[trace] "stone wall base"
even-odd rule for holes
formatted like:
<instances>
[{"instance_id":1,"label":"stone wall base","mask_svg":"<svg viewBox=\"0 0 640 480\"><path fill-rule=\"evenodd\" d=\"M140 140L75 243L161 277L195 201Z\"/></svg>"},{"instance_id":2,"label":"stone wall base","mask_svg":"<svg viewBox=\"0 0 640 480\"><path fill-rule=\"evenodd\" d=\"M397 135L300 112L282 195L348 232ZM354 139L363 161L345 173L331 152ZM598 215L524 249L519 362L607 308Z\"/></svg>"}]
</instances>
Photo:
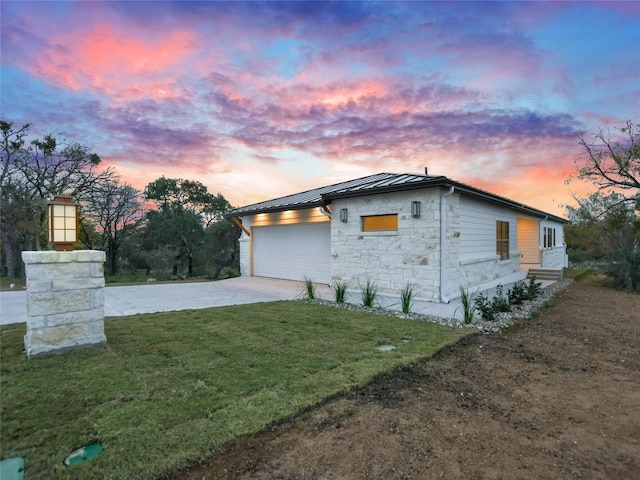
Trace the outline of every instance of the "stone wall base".
<instances>
[{"instance_id":1,"label":"stone wall base","mask_svg":"<svg viewBox=\"0 0 640 480\"><path fill-rule=\"evenodd\" d=\"M28 251L21 254L25 263L27 282L27 332L24 338L25 351L28 358L45 353L59 353L74 348L106 344L106 337L104 333L104 269L105 253L101 251L72 251L66 252L44 251Z\"/></svg>"}]
</instances>

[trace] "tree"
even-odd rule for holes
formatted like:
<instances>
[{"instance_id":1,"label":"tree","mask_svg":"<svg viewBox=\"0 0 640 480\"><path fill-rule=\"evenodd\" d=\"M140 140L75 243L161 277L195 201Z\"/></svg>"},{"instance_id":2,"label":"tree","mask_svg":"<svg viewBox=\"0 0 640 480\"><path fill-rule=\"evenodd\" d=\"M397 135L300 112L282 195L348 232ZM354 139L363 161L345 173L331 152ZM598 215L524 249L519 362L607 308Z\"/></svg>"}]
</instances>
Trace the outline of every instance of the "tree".
<instances>
[{"instance_id":1,"label":"tree","mask_svg":"<svg viewBox=\"0 0 640 480\"><path fill-rule=\"evenodd\" d=\"M157 210L147 212L146 237L145 245L147 249L171 247L175 252L175 261L186 258L188 262L188 275L194 275L194 259L197 252L206 250L204 228L222 220L224 213L230 209L230 203L220 194L214 195L208 192L207 187L197 181L167 178L163 176L146 186L144 193L145 199L151 201L156 204ZM177 274L177 263L172 266L173 274Z\"/></svg>"},{"instance_id":2,"label":"tree","mask_svg":"<svg viewBox=\"0 0 640 480\"><path fill-rule=\"evenodd\" d=\"M579 169L579 178L593 183L602 192L616 191L621 193L618 203L612 204L610 208L614 207L619 203L631 205L634 210L640 210L640 124L634 124L630 119L624 127L618 128L622 138L618 140L612 139L610 130L601 129L589 143L582 134L579 144L586 150L588 157L585 165Z\"/></svg>"},{"instance_id":3,"label":"tree","mask_svg":"<svg viewBox=\"0 0 640 480\"><path fill-rule=\"evenodd\" d=\"M20 254L21 250L41 250L46 242L46 226L47 202L55 196L62 194L70 194L77 200L82 200L96 182L110 178L113 174L113 169L109 168L100 172L97 168L101 158L87 146L77 143L67 144L58 142L51 134L27 143L26 137L32 124L26 124L15 130L11 122L0 120L0 207L2 211L0 223L4 264L3 271L11 276L24 276Z\"/></svg>"},{"instance_id":4,"label":"tree","mask_svg":"<svg viewBox=\"0 0 640 480\"><path fill-rule=\"evenodd\" d=\"M612 277L614 285L629 290L640 290L640 125L628 121L624 127L619 128L620 138L615 140L611 139L611 132L602 130L588 143L582 135L580 142L587 154L586 164L579 169L578 178L590 181L597 187L597 191L585 198L574 197L578 204L578 208L568 207L567 211L572 224L567 230L567 241L572 246L606 255L608 262L604 272Z\"/></svg>"},{"instance_id":5,"label":"tree","mask_svg":"<svg viewBox=\"0 0 640 480\"><path fill-rule=\"evenodd\" d=\"M118 273L119 267L118 263L120 247L127 237L131 235L141 223L144 215L140 192L127 183L123 183L120 178L114 177L96 183L87 196L87 200L83 205L83 212L87 219L96 225L98 246L106 252L106 260L108 274L114 275ZM82 222L84 226L87 222Z\"/></svg>"}]
</instances>

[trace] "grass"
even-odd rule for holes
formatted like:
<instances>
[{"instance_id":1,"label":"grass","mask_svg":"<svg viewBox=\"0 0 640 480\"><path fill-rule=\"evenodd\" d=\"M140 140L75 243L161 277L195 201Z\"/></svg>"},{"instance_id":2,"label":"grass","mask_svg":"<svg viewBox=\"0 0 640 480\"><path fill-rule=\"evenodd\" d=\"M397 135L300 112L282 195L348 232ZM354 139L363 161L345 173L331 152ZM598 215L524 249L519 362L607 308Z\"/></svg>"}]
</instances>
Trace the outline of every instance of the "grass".
<instances>
[{"instance_id":1,"label":"grass","mask_svg":"<svg viewBox=\"0 0 640 480\"><path fill-rule=\"evenodd\" d=\"M564 278L572 278L576 281L582 280L587 277L596 273L598 271L594 268L564 268Z\"/></svg>"},{"instance_id":2,"label":"grass","mask_svg":"<svg viewBox=\"0 0 640 480\"><path fill-rule=\"evenodd\" d=\"M1 416L0 449L2 457L23 456L26 462L25 478L72 479L127 478L158 478L210 457L221 446L241 436L250 435L329 398L369 381L378 374L432 355L469 332L433 324L292 301L277 302L105 319L107 346L66 352L62 355L25 359L23 351L24 324L0 327L0 370ZM101 442L105 451L88 462L65 467L62 461L75 449L93 442ZM383 339L397 346L396 350L381 353L374 348Z\"/></svg>"}]
</instances>

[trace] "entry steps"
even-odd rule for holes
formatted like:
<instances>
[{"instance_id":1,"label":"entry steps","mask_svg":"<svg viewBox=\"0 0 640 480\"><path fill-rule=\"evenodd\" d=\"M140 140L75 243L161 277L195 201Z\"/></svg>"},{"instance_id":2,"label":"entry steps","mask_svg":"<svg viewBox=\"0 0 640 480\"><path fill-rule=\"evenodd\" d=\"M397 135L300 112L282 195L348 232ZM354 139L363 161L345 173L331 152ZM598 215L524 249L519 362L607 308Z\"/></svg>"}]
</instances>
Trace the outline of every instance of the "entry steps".
<instances>
[{"instance_id":1,"label":"entry steps","mask_svg":"<svg viewBox=\"0 0 640 480\"><path fill-rule=\"evenodd\" d=\"M527 279L534 277L538 280L545 280L558 281L563 280L563 268L529 268Z\"/></svg>"}]
</instances>

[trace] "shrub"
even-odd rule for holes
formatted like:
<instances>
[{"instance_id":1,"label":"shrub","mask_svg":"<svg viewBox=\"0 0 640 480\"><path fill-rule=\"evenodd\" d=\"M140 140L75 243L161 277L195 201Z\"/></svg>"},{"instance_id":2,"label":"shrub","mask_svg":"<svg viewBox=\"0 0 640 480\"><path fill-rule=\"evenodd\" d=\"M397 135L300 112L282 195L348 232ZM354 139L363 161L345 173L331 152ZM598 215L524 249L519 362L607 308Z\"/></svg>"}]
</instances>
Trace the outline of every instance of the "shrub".
<instances>
[{"instance_id":1,"label":"shrub","mask_svg":"<svg viewBox=\"0 0 640 480\"><path fill-rule=\"evenodd\" d=\"M347 284L344 282L335 282L334 280L332 287L334 291L336 304L337 303L341 304L345 302L346 292L347 288Z\"/></svg>"},{"instance_id":2,"label":"shrub","mask_svg":"<svg viewBox=\"0 0 640 480\"><path fill-rule=\"evenodd\" d=\"M402 311L405 315L406 314L410 313L413 303L413 300L415 288L416 285L413 283L409 283L401 290L400 294Z\"/></svg>"},{"instance_id":3,"label":"shrub","mask_svg":"<svg viewBox=\"0 0 640 480\"><path fill-rule=\"evenodd\" d=\"M492 306L495 312L509 312L511 309L508 299L504 296L503 289L503 285L498 285L496 288L496 294L492 301Z\"/></svg>"},{"instance_id":4,"label":"shrub","mask_svg":"<svg viewBox=\"0 0 640 480\"><path fill-rule=\"evenodd\" d=\"M605 267L604 272L611 278L613 287L629 291L640 291L640 248L636 245L630 246L625 246L613 252L610 263Z\"/></svg>"},{"instance_id":5,"label":"shrub","mask_svg":"<svg viewBox=\"0 0 640 480\"><path fill-rule=\"evenodd\" d=\"M507 297L510 305L519 305L528 299L527 286L522 282L516 282L511 289L507 290Z\"/></svg>"},{"instance_id":6,"label":"shrub","mask_svg":"<svg viewBox=\"0 0 640 480\"><path fill-rule=\"evenodd\" d=\"M530 300L534 299L539 296L542 292L542 282L536 282L535 276L531 276L529 283L526 288L526 294L527 296L526 300Z\"/></svg>"},{"instance_id":7,"label":"shrub","mask_svg":"<svg viewBox=\"0 0 640 480\"><path fill-rule=\"evenodd\" d=\"M487 321L491 321L495 320L495 312L491 300L485 295L481 293L473 299L476 307L476 308L480 313L483 320Z\"/></svg>"},{"instance_id":8,"label":"shrub","mask_svg":"<svg viewBox=\"0 0 640 480\"><path fill-rule=\"evenodd\" d=\"M375 283L368 279L367 279L366 283L363 289L361 286L361 294L363 306L368 307L372 307L376 298L378 291L377 287Z\"/></svg>"},{"instance_id":9,"label":"shrub","mask_svg":"<svg viewBox=\"0 0 640 480\"><path fill-rule=\"evenodd\" d=\"M235 268L227 266L228 267L225 267L219 272L218 277L219 279L223 279L237 277L239 276L239 273Z\"/></svg>"}]
</instances>

